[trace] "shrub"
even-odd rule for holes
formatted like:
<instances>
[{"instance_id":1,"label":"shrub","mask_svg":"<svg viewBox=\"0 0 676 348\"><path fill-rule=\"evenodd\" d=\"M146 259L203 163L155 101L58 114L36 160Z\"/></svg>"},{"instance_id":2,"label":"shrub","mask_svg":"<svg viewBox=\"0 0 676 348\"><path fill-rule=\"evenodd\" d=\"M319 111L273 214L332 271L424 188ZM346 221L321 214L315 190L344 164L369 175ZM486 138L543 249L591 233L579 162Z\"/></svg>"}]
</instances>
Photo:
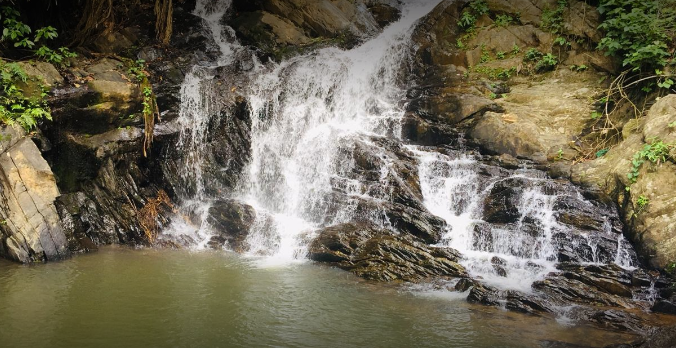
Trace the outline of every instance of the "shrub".
<instances>
[{"instance_id":1,"label":"shrub","mask_svg":"<svg viewBox=\"0 0 676 348\"><path fill-rule=\"evenodd\" d=\"M553 33L560 34L563 30L563 14L568 4L568 0L558 0L556 9L545 9L542 13L542 28L549 31Z\"/></svg>"},{"instance_id":2,"label":"shrub","mask_svg":"<svg viewBox=\"0 0 676 348\"><path fill-rule=\"evenodd\" d=\"M639 176L640 167L645 163L646 160L654 164L658 165L670 159L673 159L670 154L671 149L676 145L672 144L665 144L662 140L654 139L648 144L644 145L644 148L635 154L632 159L632 166L631 171L626 175L630 182L630 185L636 183ZM630 191L630 187L626 187L626 191Z\"/></svg>"},{"instance_id":3,"label":"shrub","mask_svg":"<svg viewBox=\"0 0 676 348\"><path fill-rule=\"evenodd\" d=\"M669 37L673 34L676 18L676 0L602 0L598 8L604 19L599 28L606 32L605 37L600 41L598 48L605 51L607 55L619 56L623 61L623 66L630 67L633 71L646 70L650 71L656 68L664 67L667 63L670 55L667 43L671 41Z\"/></svg>"},{"instance_id":4,"label":"shrub","mask_svg":"<svg viewBox=\"0 0 676 348\"><path fill-rule=\"evenodd\" d=\"M505 14L506 15L497 15L495 21L496 26L501 27L505 27L513 23L514 21L513 17L510 16Z\"/></svg>"},{"instance_id":5,"label":"shrub","mask_svg":"<svg viewBox=\"0 0 676 348\"><path fill-rule=\"evenodd\" d=\"M469 3L469 7L462 11L459 21L460 28L467 32L471 32L474 31L476 22L479 17L489 12L489 8L485 0L474 0Z\"/></svg>"},{"instance_id":6,"label":"shrub","mask_svg":"<svg viewBox=\"0 0 676 348\"><path fill-rule=\"evenodd\" d=\"M0 86L2 90L0 92L0 123L10 125L17 123L27 131L31 130L36 126L38 121L43 118L51 120L51 115L45 99L46 93L43 89L39 95L35 96L29 96L24 93L19 86L20 83L24 83L28 81L28 77L21 67L16 63L6 63L0 59Z\"/></svg>"},{"instance_id":7,"label":"shrub","mask_svg":"<svg viewBox=\"0 0 676 348\"><path fill-rule=\"evenodd\" d=\"M0 7L0 19L3 19L2 23L3 29L0 37L0 41L12 43L14 47L20 48L31 49L37 57L48 62L60 65L64 62L64 59L77 56L66 47L61 47L57 49L52 49L43 44L38 48L34 50L33 49L39 41L52 40L58 37L58 33L54 27L48 26L36 30L33 37L27 36L33 32L30 27L19 20L20 13L15 9L9 6Z\"/></svg>"}]
</instances>

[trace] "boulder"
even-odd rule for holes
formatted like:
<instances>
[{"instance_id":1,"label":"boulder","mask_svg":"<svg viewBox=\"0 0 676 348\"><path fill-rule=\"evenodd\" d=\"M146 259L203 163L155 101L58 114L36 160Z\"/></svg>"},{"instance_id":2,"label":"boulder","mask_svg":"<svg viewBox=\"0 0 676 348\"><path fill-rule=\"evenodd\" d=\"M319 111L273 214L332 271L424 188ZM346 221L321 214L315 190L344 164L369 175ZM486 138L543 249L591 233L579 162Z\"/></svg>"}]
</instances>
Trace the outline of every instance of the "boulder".
<instances>
[{"instance_id":1,"label":"boulder","mask_svg":"<svg viewBox=\"0 0 676 348\"><path fill-rule=\"evenodd\" d=\"M383 25L396 18L397 10L386 2L373 1L369 2L370 8L363 1L331 0L312 1L298 0L266 0L254 3L237 1L233 4L236 11L230 23L240 38L246 43L256 47L263 57L272 57L278 60L325 44L321 42L332 41L341 46L352 46L362 38L377 33ZM374 17L374 13L379 16L378 22Z\"/></svg>"},{"instance_id":2,"label":"boulder","mask_svg":"<svg viewBox=\"0 0 676 348\"><path fill-rule=\"evenodd\" d=\"M532 135L543 133L539 127L526 119L522 119L515 115L511 114L500 114L492 112L488 112L480 117L469 134L473 141L490 153L501 154L505 153L518 158L538 159L543 160L545 157L546 145L539 138Z\"/></svg>"},{"instance_id":3,"label":"boulder","mask_svg":"<svg viewBox=\"0 0 676 348\"><path fill-rule=\"evenodd\" d=\"M430 277L466 277L467 273L462 266L458 263L459 253L451 249L430 247L425 244L419 239L406 234L400 234L368 224L343 224L322 229L311 243L309 247L309 256L311 260L332 264L343 269L348 270L363 278L381 281L391 281L398 280L412 282L417 282Z\"/></svg>"},{"instance_id":4,"label":"boulder","mask_svg":"<svg viewBox=\"0 0 676 348\"><path fill-rule=\"evenodd\" d=\"M493 223L514 223L518 221L522 215L519 207L524 189L530 184L528 179L514 178L498 181L493 185L490 192L484 200L483 218L486 222Z\"/></svg>"},{"instance_id":5,"label":"boulder","mask_svg":"<svg viewBox=\"0 0 676 348\"><path fill-rule=\"evenodd\" d=\"M518 0L514 1L504 0L488 0L487 3L488 7L493 11L511 14L520 14L520 21L524 24L540 25L543 10L548 9L554 9L556 6L556 0Z\"/></svg>"},{"instance_id":6,"label":"boulder","mask_svg":"<svg viewBox=\"0 0 676 348\"><path fill-rule=\"evenodd\" d=\"M632 277L630 273L615 265L593 266L584 266L563 263L557 267L563 272L548 275L546 279L533 283L533 288L546 295L551 302L560 304L569 303L575 303L589 305L600 305L627 308L633 308L633 294L634 288L631 281Z\"/></svg>"},{"instance_id":7,"label":"boulder","mask_svg":"<svg viewBox=\"0 0 676 348\"><path fill-rule=\"evenodd\" d=\"M64 84L64 79L55 67L51 64L46 62L35 61L33 62L20 62L19 64L26 74L30 77L38 79L41 84L48 88L52 88L56 86Z\"/></svg>"},{"instance_id":8,"label":"boulder","mask_svg":"<svg viewBox=\"0 0 676 348\"><path fill-rule=\"evenodd\" d=\"M597 187L613 198L623 211L624 222L628 227L628 237L636 244L638 253L650 262L653 267L663 268L676 259L676 209L676 200L672 189L676 184L676 165L670 161L657 165L647 161L641 167L636 183L632 184L627 177L627 173L632 169L631 161L634 154L640 151L651 141L661 140L665 143L676 143L676 135L670 131L669 124L676 121L676 95L669 95L660 99L651 107L643 121L642 131L629 134L621 143L610 149L606 155L593 161L578 164L572 168L572 180L577 183ZM638 207L637 200L642 196L649 201L645 207Z\"/></svg>"},{"instance_id":9,"label":"boulder","mask_svg":"<svg viewBox=\"0 0 676 348\"><path fill-rule=\"evenodd\" d=\"M67 242L54 202L60 193L54 175L35 144L20 131L3 129L1 133L3 138L0 142L2 151L0 155L0 193L1 197L0 206L0 256L24 263L56 260L66 257L70 254Z\"/></svg>"},{"instance_id":10,"label":"boulder","mask_svg":"<svg viewBox=\"0 0 676 348\"><path fill-rule=\"evenodd\" d=\"M242 252L244 249L244 242L250 231L250 230L256 219L256 212L251 206L232 200L226 200L213 203L209 208L208 213L209 215L208 222L212 230L216 234L211 240L212 247L221 247L225 246L233 250Z\"/></svg>"}]
</instances>

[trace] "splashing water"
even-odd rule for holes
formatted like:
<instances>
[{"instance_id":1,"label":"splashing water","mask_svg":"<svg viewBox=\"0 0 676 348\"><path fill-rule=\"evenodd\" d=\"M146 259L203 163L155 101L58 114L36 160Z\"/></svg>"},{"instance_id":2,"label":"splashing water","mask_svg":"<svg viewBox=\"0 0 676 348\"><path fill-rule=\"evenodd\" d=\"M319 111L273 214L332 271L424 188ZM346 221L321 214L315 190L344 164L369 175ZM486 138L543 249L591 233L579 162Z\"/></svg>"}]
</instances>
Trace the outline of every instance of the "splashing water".
<instances>
[{"instance_id":1,"label":"splashing water","mask_svg":"<svg viewBox=\"0 0 676 348\"><path fill-rule=\"evenodd\" d=\"M477 233L474 228L482 223L482 203L486 194L493 186L495 182L485 188L480 188L478 176L478 162L468 155L459 154L454 158L447 155L429 151L419 147L410 147L420 160L419 172L422 191L425 205L429 211L443 218L450 226L439 245L455 248L463 254L464 258L461 262L468 270L472 276L481 277L485 283L502 288L529 291L532 283L555 269L553 260L555 256L551 240L552 230L556 222L553 216L553 197L542 193L541 189L536 185L525 190L523 194L518 208L521 215L515 227L492 228L484 233ZM541 233L534 237L520 232L525 218L535 219ZM508 277L501 276L497 271L495 257L499 258L500 267L507 273Z\"/></svg>"},{"instance_id":2,"label":"splashing water","mask_svg":"<svg viewBox=\"0 0 676 348\"><path fill-rule=\"evenodd\" d=\"M558 233L569 234L574 233L556 219L556 201L568 195L583 203L589 204L579 192L562 192L550 188L548 179L536 171L520 170L506 178L493 178L485 187L481 187L478 175L480 164L470 156L462 153L451 155L430 151L422 147L408 146L419 158L420 182L425 205L428 210L446 221L450 227L439 245L455 248L463 254L464 258L461 262L473 276L481 279L484 283L503 289L510 289L530 292L532 283L543 278L549 273L556 270L558 248L554 236ZM484 220L483 202L497 183L513 179L525 180L517 207L520 216L515 224L500 225L486 224ZM605 219L602 233L608 237L617 235L617 253L614 259L602 260L598 252L598 237L582 233L577 235L591 250L590 263L600 264L606 262L613 262L625 268L632 268L632 255L626 245L628 243L622 234L613 234L611 224Z\"/></svg>"},{"instance_id":3,"label":"splashing water","mask_svg":"<svg viewBox=\"0 0 676 348\"><path fill-rule=\"evenodd\" d=\"M388 27L378 36L351 50L327 48L277 64L262 65L254 59L256 69L249 73L250 84L245 92L252 121L251 158L236 189L235 197L256 209L256 219L244 243L251 256L264 256L259 264L272 267L305 261L307 246L317 228L356 220L356 215L383 228L392 228L382 211L357 212L356 205L349 197L375 202L375 206L389 198L387 179L398 174L390 158L384 154L375 138L384 137L401 141L401 124L404 114L405 91L400 87L406 77L403 68L410 51L410 37L415 23L439 4L439 0L411 1L403 6L401 19ZM554 205L561 194L552 194L546 188L547 179L534 172L523 171L506 178L496 178L486 186L479 178L478 163L472 156L460 153L453 155L439 153L419 146L405 146L417 162L424 207L430 212L444 219L448 225L440 245L457 249L465 256L462 262L472 276L498 288L530 291L530 285L556 269L557 253L553 235L565 229L557 220ZM177 221L164 233L171 236L191 238L198 247L204 247L211 236L208 220L211 196L208 192L219 184L208 179L203 166L208 153L207 142L209 125L220 116L218 97L213 88L216 68L235 63L235 55L246 50L235 39L232 29L221 25L220 21L229 8L231 0L210 1L198 0L195 14L203 18L205 26L219 48L219 58L194 66L187 75L181 89L180 134L179 144L185 156L183 179L188 188L183 195L183 213L194 216L193 223ZM520 216L516 224L505 226L489 226L483 220L483 200L495 184L502 180L517 178L528 181L517 206ZM358 148L372 149L380 162L380 185L375 188L349 175L356 166L352 153ZM631 267L631 254L622 235L618 235L615 262L625 268ZM330 198L337 187L349 198L337 205ZM592 262L599 262L594 238L583 238L592 251Z\"/></svg>"},{"instance_id":4,"label":"splashing water","mask_svg":"<svg viewBox=\"0 0 676 348\"><path fill-rule=\"evenodd\" d=\"M237 41L231 28L223 26L219 23L230 7L232 0L198 0L193 14L203 19L204 28L217 46L219 50L218 58L213 61L202 62L193 66L186 76L180 90L181 99L178 122L181 130L177 146L182 150L184 160L179 165L184 169L180 171L185 188L180 194L183 203L181 209L182 215L190 217L186 219L176 219L163 234L170 238L188 239L195 248L204 248L212 235L207 219L209 215L210 199L206 188L214 189L218 187L219 183L206 178L204 170L205 159L208 154L207 141L210 123L217 122L221 112L218 101L220 97L215 91L214 86L215 68L234 63L235 52L245 50Z\"/></svg>"},{"instance_id":5,"label":"splashing water","mask_svg":"<svg viewBox=\"0 0 676 348\"><path fill-rule=\"evenodd\" d=\"M404 98L404 91L397 87L403 60L407 57L410 38L414 22L434 9L439 0L411 2L402 9L402 19L388 27L378 36L351 50L328 48L275 65L271 70L259 76L253 83L248 97L253 121L252 132L252 157L239 190L241 198L256 209L259 220L247 239L251 254L265 255L281 263L304 259L306 254L305 245L313 230L321 223L328 224L348 220L353 213L349 206L339 207L332 221L326 221L327 209L326 197L332 193L332 182L338 179L353 166L352 161L340 159L341 149L359 143L368 143L366 138L371 135L399 136L403 108L397 103ZM353 188L358 191L359 183L354 183Z\"/></svg>"}]
</instances>

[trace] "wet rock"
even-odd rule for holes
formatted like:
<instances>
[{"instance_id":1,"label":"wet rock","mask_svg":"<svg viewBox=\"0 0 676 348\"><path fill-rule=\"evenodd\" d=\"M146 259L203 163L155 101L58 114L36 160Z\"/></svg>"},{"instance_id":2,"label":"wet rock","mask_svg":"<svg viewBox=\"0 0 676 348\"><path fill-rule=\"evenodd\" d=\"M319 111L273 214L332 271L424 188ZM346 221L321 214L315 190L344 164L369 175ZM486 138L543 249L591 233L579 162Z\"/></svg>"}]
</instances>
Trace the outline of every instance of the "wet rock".
<instances>
[{"instance_id":1,"label":"wet rock","mask_svg":"<svg viewBox=\"0 0 676 348\"><path fill-rule=\"evenodd\" d=\"M474 282L469 278L461 278L456 284L454 289L459 292L465 292L474 286Z\"/></svg>"},{"instance_id":2,"label":"wet rock","mask_svg":"<svg viewBox=\"0 0 676 348\"><path fill-rule=\"evenodd\" d=\"M371 13L374 19L381 28L383 28L387 25L399 19L401 15L401 11L397 6L397 1L377 1L366 1L367 8Z\"/></svg>"},{"instance_id":3,"label":"wet rock","mask_svg":"<svg viewBox=\"0 0 676 348\"><path fill-rule=\"evenodd\" d=\"M320 230L317 237L312 241L309 247L309 256L312 260L329 263L350 271L363 278L381 281L389 281L400 280L414 282L420 281L426 278L436 276L459 277L466 276L466 272L462 266L457 263L457 252L450 252L427 246L420 240L407 234L399 234L373 226L364 224L342 224Z\"/></svg>"},{"instance_id":4,"label":"wet rock","mask_svg":"<svg viewBox=\"0 0 676 348\"><path fill-rule=\"evenodd\" d=\"M505 268L504 267L506 264L506 260L503 259L496 256L495 256L491 259L491 263L496 273L497 274L502 277L507 277L507 272Z\"/></svg>"},{"instance_id":5,"label":"wet rock","mask_svg":"<svg viewBox=\"0 0 676 348\"><path fill-rule=\"evenodd\" d=\"M602 231L606 229L610 232L618 233L622 233L622 222L618 219L609 218L608 216L617 216L616 208L614 205L598 200L583 200L578 197L567 195L557 197L554 209L557 213L557 220L563 223L576 228L587 231L591 230Z\"/></svg>"},{"instance_id":6,"label":"wet rock","mask_svg":"<svg viewBox=\"0 0 676 348\"><path fill-rule=\"evenodd\" d=\"M533 296L529 296L516 291L507 291L505 296L506 300L505 308L514 311L524 313L533 314L537 314L549 312L553 312L553 310L547 306L546 302L537 298Z\"/></svg>"},{"instance_id":7,"label":"wet rock","mask_svg":"<svg viewBox=\"0 0 676 348\"><path fill-rule=\"evenodd\" d=\"M235 9L231 23L237 34L245 43L256 47L263 57L272 57L278 60L317 47L324 45L329 42L341 46L348 47L358 42L360 38L375 34L380 28L378 22L373 18L373 13L380 13L383 25L389 20L388 15L388 4L375 2L371 5L374 11L369 11L364 1L328 0L305 2L282 0L268 0L254 3L246 3L237 0L233 5Z\"/></svg>"},{"instance_id":8,"label":"wet rock","mask_svg":"<svg viewBox=\"0 0 676 348\"><path fill-rule=\"evenodd\" d=\"M496 182L489 193L484 200L484 207L483 214L485 222L494 223L514 223L518 221L522 214L519 210L519 206L524 189L529 185L528 180L519 178L513 178Z\"/></svg>"},{"instance_id":9,"label":"wet rock","mask_svg":"<svg viewBox=\"0 0 676 348\"><path fill-rule=\"evenodd\" d=\"M675 298L670 301L668 300L660 300L658 301L652 306L651 311L661 313L676 315L676 305L674 302Z\"/></svg>"},{"instance_id":10,"label":"wet rock","mask_svg":"<svg viewBox=\"0 0 676 348\"><path fill-rule=\"evenodd\" d=\"M618 310L605 310L603 311L599 311L593 314L590 319L599 325L608 329L635 332L642 332L645 327L643 320L637 316L627 312Z\"/></svg>"},{"instance_id":11,"label":"wet rock","mask_svg":"<svg viewBox=\"0 0 676 348\"><path fill-rule=\"evenodd\" d=\"M533 288L545 293L550 299L559 303L571 303L605 305L624 308L632 308L632 300L631 275L627 272L615 265L593 266L582 266L571 264L560 264L561 273L550 274L545 280L533 283Z\"/></svg>"},{"instance_id":12,"label":"wet rock","mask_svg":"<svg viewBox=\"0 0 676 348\"><path fill-rule=\"evenodd\" d=\"M466 300L471 303L477 303L485 305L494 306L498 306L500 303L500 295L499 291L495 288L486 285L475 283L470 292Z\"/></svg>"},{"instance_id":13,"label":"wet rock","mask_svg":"<svg viewBox=\"0 0 676 348\"><path fill-rule=\"evenodd\" d=\"M243 248L243 244L256 218L255 210L250 206L246 204L232 200L226 200L224 201L218 201L212 204L208 211L209 217L208 221L213 230L218 234L216 238L211 238L215 243L211 247L223 247L225 243L233 250L242 252Z\"/></svg>"},{"instance_id":14,"label":"wet rock","mask_svg":"<svg viewBox=\"0 0 676 348\"><path fill-rule=\"evenodd\" d=\"M636 345L636 347L641 348L669 348L674 347L674 342L676 342L676 326L667 326L669 327L664 327L653 330L647 337L643 343L639 345Z\"/></svg>"}]
</instances>

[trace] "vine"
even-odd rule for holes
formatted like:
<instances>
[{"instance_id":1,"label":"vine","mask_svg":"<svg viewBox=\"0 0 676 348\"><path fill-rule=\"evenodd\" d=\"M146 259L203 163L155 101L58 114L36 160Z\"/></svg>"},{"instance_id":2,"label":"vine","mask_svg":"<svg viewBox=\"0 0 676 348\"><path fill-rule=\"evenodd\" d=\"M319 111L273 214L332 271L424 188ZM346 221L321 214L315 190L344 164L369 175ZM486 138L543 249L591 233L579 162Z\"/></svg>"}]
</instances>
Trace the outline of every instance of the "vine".
<instances>
[{"instance_id":1,"label":"vine","mask_svg":"<svg viewBox=\"0 0 676 348\"><path fill-rule=\"evenodd\" d=\"M143 108L142 113L144 121L144 131L143 154L146 158L151 148L154 135L154 131L155 121L160 119L160 114L155 95L153 91L152 86L148 79L150 74L147 72L145 62L144 60L136 60L131 63L128 72L137 83L141 91Z\"/></svg>"}]
</instances>

